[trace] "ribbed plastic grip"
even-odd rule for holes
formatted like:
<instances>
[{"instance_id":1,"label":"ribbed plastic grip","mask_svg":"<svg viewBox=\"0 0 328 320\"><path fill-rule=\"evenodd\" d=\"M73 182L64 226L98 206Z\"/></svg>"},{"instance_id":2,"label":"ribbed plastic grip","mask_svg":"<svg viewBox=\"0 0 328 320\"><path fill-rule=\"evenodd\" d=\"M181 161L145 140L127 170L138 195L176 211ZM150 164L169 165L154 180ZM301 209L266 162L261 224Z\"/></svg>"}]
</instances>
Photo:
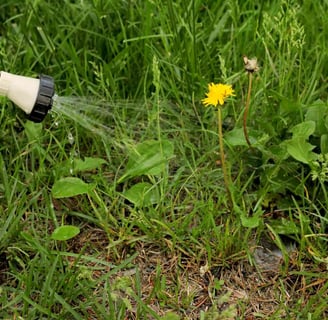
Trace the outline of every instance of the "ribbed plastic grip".
<instances>
[{"instance_id":1,"label":"ribbed plastic grip","mask_svg":"<svg viewBox=\"0 0 328 320\"><path fill-rule=\"evenodd\" d=\"M52 77L45 75L40 75L39 77L40 81L40 85L38 95L33 109L29 115L28 116L29 120L30 120L37 123L42 122L50 109L51 109L53 101L53 97L55 92L54 85L54 80Z\"/></svg>"}]
</instances>

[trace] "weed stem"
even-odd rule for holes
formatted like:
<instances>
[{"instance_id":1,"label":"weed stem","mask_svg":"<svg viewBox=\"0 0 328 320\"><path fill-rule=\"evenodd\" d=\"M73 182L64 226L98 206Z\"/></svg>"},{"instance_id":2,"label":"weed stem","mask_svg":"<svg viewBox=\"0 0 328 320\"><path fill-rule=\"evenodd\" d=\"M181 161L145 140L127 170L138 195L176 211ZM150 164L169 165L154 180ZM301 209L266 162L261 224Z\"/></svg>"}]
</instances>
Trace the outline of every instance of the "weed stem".
<instances>
[{"instance_id":1,"label":"weed stem","mask_svg":"<svg viewBox=\"0 0 328 320\"><path fill-rule=\"evenodd\" d=\"M249 109L251 92L252 86L252 77L253 73L248 71L249 79L248 89L246 103L244 112L243 123L243 129L245 138L247 143L250 148L251 146L251 145L248 134L247 127L247 121Z\"/></svg>"},{"instance_id":2,"label":"weed stem","mask_svg":"<svg viewBox=\"0 0 328 320\"><path fill-rule=\"evenodd\" d=\"M229 204L232 205L232 200L229 185L229 178L225 161L224 146L223 141L222 122L222 112L221 107L219 107L217 108L218 124L219 144L220 151L221 165L223 173L225 186L226 190L228 196Z\"/></svg>"}]
</instances>

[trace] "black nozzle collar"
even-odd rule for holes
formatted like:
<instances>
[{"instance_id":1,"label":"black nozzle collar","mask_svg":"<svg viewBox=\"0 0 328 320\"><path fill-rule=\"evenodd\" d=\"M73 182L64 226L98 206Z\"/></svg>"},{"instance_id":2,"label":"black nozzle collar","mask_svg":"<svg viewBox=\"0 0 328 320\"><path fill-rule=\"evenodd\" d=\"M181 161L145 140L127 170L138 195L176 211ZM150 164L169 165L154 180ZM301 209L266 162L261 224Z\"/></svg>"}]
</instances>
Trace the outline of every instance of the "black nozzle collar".
<instances>
[{"instance_id":1,"label":"black nozzle collar","mask_svg":"<svg viewBox=\"0 0 328 320\"><path fill-rule=\"evenodd\" d=\"M53 97L55 92L54 87L54 80L52 77L45 75L40 75L38 78L40 79L40 83L38 95L33 109L29 115L28 114L28 119L32 121L37 123L42 122L50 109L51 109L53 101Z\"/></svg>"}]
</instances>

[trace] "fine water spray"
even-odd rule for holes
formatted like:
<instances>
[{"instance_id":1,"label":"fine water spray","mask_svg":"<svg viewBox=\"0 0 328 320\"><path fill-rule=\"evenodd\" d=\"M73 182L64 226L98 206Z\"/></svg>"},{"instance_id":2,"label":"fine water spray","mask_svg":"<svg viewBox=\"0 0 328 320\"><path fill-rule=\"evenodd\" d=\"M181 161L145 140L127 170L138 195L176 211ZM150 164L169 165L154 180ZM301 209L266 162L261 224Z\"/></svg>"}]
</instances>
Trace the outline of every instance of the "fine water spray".
<instances>
[{"instance_id":1,"label":"fine water spray","mask_svg":"<svg viewBox=\"0 0 328 320\"><path fill-rule=\"evenodd\" d=\"M0 71L0 95L5 96L26 113L29 120L37 123L42 122L45 117L52 106L53 102L53 97L55 92L54 87L54 81L52 77L45 75L40 75L36 78L22 76Z\"/></svg>"},{"instance_id":2,"label":"fine water spray","mask_svg":"<svg viewBox=\"0 0 328 320\"><path fill-rule=\"evenodd\" d=\"M113 113L114 109L126 111L138 108L145 109L137 104L133 104L116 102L108 102L91 97L67 96L58 96L55 92L54 78L46 75L39 75L37 78L22 76L0 71L0 96L5 96L26 113L29 120L38 123L43 121L49 111L52 110L54 114L62 115L83 127L89 131L102 137L106 138L113 133L115 123Z\"/></svg>"}]
</instances>

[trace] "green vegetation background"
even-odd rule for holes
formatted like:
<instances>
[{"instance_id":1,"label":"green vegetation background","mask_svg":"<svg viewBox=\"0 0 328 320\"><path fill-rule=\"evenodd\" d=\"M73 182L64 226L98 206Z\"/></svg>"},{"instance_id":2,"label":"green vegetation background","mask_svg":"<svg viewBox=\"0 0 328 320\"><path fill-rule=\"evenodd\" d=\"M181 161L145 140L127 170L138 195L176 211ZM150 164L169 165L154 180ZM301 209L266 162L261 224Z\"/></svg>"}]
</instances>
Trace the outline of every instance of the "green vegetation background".
<instances>
[{"instance_id":1,"label":"green vegetation background","mask_svg":"<svg viewBox=\"0 0 328 320\"><path fill-rule=\"evenodd\" d=\"M29 77L42 73L54 76L57 94L62 97L89 96L88 116L105 126L100 136L86 129L81 122L54 112L40 125L28 123L23 114L6 99L1 99L0 122L1 151L0 156L0 318L7 319L123 319L128 315L133 319L159 318L167 311L175 312L166 319L187 319L192 297L187 294L181 297L179 283L168 288L158 276L153 290L146 300L142 295L144 283L138 269L132 278L119 273L135 268L137 255L145 248L156 247L159 252L191 260L197 265L222 266L239 259L249 259L249 242L268 232L290 236L299 246L298 265L308 260L311 266L302 276L309 285L316 278L324 279L320 298L300 298L285 305L283 297L277 298L278 308L294 319L320 319L327 315L327 285L320 266L327 263L326 250L327 199L324 180L317 184L309 176L311 165L292 158L280 145L291 136L289 129L309 118L307 108L322 104L324 120L327 115L328 29L326 21L327 1L232 1L165 1L149 0L21 1L7 0L0 8L0 69ZM254 77L249 125L251 137L260 142L254 153L233 138L227 139L227 154L239 210L229 212L221 170L218 164L218 149L215 112L201 105L209 82L231 83L237 96L225 105L225 132L240 128L248 81L243 68L243 55L259 58L260 70ZM169 144L169 160L155 175L151 169L124 176L138 144L154 140ZM63 177L76 177L91 185L92 191L72 197L53 199L52 186ZM135 199L131 202L125 192L142 181L156 189L152 206L143 206ZM60 242L50 238L54 229L63 224L79 226L81 233L75 242ZM307 136L318 153L324 148L325 131ZM76 160L84 161L87 157L99 159L91 165L92 170L75 170ZM284 213L281 220L264 215L277 209ZM147 306L152 300L157 300L160 312ZM242 320L245 306L242 301L238 312ZM104 112L93 113L98 106L104 107ZM160 265L154 266L160 276ZM320 119L315 118L316 130Z\"/></svg>"}]
</instances>

